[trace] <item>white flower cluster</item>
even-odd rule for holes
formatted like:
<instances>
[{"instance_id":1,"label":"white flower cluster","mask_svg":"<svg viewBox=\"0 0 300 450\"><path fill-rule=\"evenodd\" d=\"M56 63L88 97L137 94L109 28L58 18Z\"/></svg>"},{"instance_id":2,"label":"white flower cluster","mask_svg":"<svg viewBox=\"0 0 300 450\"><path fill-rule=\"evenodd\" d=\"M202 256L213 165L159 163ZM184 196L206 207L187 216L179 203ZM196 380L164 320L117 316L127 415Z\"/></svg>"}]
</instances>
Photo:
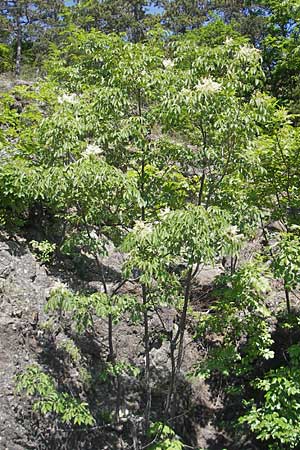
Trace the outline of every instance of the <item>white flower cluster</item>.
<instances>
[{"instance_id":1,"label":"white flower cluster","mask_svg":"<svg viewBox=\"0 0 300 450\"><path fill-rule=\"evenodd\" d=\"M174 67L174 62L172 60L168 59L164 59L163 62L162 62L165 69L170 69Z\"/></svg>"},{"instance_id":2,"label":"white flower cluster","mask_svg":"<svg viewBox=\"0 0 300 450\"><path fill-rule=\"evenodd\" d=\"M240 47L237 53L237 58L242 60L249 61L256 60L259 58L260 52L258 49L245 45Z\"/></svg>"},{"instance_id":3,"label":"white flower cluster","mask_svg":"<svg viewBox=\"0 0 300 450\"><path fill-rule=\"evenodd\" d=\"M171 210L170 208L166 207L164 209L160 211L159 216L159 217L162 221L164 219L170 214Z\"/></svg>"},{"instance_id":4,"label":"white flower cluster","mask_svg":"<svg viewBox=\"0 0 300 450\"><path fill-rule=\"evenodd\" d=\"M181 93L179 95L183 97L190 97L192 95L192 91L191 90L187 88L183 88L181 91Z\"/></svg>"},{"instance_id":5,"label":"white flower cluster","mask_svg":"<svg viewBox=\"0 0 300 450\"><path fill-rule=\"evenodd\" d=\"M229 37L226 37L225 42L224 40L224 45L230 46L230 45L234 43L234 42L233 38Z\"/></svg>"},{"instance_id":6,"label":"white flower cluster","mask_svg":"<svg viewBox=\"0 0 300 450\"><path fill-rule=\"evenodd\" d=\"M135 232L139 233L140 235L144 236L152 232L153 228L152 224L144 222L144 221L139 220L135 222L134 228Z\"/></svg>"},{"instance_id":7,"label":"white flower cluster","mask_svg":"<svg viewBox=\"0 0 300 450\"><path fill-rule=\"evenodd\" d=\"M58 103L61 104L66 103L70 103L72 104L77 102L78 101L78 97L76 93L68 94L64 93L62 96L58 97Z\"/></svg>"},{"instance_id":8,"label":"white flower cluster","mask_svg":"<svg viewBox=\"0 0 300 450\"><path fill-rule=\"evenodd\" d=\"M233 225L234 226L229 226L227 230L228 234L233 236L238 234L238 230L237 226Z\"/></svg>"},{"instance_id":9,"label":"white flower cluster","mask_svg":"<svg viewBox=\"0 0 300 450\"><path fill-rule=\"evenodd\" d=\"M235 226L229 226L226 231L229 238L234 239L237 241L242 240L244 237L244 235L238 232L238 227L234 225Z\"/></svg>"},{"instance_id":10,"label":"white flower cluster","mask_svg":"<svg viewBox=\"0 0 300 450\"><path fill-rule=\"evenodd\" d=\"M221 90L222 86L221 84L213 80L212 78L208 77L207 78L203 78L203 79L199 81L195 88L196 88L196 90L201 92L205 94L208 93L215 93Z\"/></svg>"},{"instance_id":11,"label":"white flower cluster","mask_svg":"<svg viewBox=\"0 0 300 450\"><path fill-rule=\"evenodd\" d=\"M87 156L95 155L99 155L103 153L103 151L99 146L92 144L88 144L84 153L84 156L89 157Z\"/></svg>"}]
</instances>

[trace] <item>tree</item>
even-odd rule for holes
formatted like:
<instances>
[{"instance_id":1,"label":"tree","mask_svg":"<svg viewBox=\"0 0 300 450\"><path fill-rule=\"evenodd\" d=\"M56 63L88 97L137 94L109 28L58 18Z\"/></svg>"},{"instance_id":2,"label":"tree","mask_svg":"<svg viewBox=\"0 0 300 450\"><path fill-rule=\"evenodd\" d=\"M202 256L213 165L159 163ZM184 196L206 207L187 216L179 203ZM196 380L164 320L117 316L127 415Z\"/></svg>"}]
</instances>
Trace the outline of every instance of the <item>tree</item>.
<instances>
[{"instance_id":1,"label":"tree","mask_svg":"<svg viewBox=\"0 0 300 450\"><path fill-rule=\"evenodd\" d=\"M63 0L56 0L50 3L43 0L39 0L32 2L25 0L2 0L0 3L0 12L2 19L6 22L9 34L9 42L15 42L15 74L20 76L22 59L22 51L25 43L29 42L32 46L34 42L39 41L47 34L47 28L52 26L59 21L59 15L64 5Z\"/></svg>"},{"instance_id":2,"label":"tree","mask_svg":"<svg viewBox=\"0 0 300 450\"><path fill-rule=\"evenodd\" d=\"M217 17L227 24L232 24L239 33L248 37L254 45L259 45L264 35L266 26L266 15L270 9L262 2L256 2L253 4L242 4L238 1L226 2L214 2L194 0L186 0L182 1L174 0L160 0L155 3L162 8L162 23L169 29L176 33L183 33L189 30L206 26L206 22L213 20Z\"/></svg>"},{"instance_id":3,"label":"tree","mask_svg":"<svg viewBox=\"0 0 300 450\"><path fill-rule=\"evenodd\" d=\"M47 309L59 317L65 314L73 324L72 331L94 337L95 317L107 320L107 364L101 377L116 380L110 385L116 393L122 370L128 370L125 361L119 361L115 347L114 322L133 312L141 322L145 357L141 372L145 397L143 408L143 440L153 417L151 367L151 316L156 314L170 351L170 382L164 399L163 421L175 417L177 382L182 373L186 331L194 281L203 264L218 264L224 256L232 257L231 272L227 271L214 308L215 313L198 332L223 330L224 343L206 362L211 370L225 373L229 365L249 375L249 365L272 357L270 328L264 304L266 292L262 269L254 264L237 267L235 260L244 241L255 234L261 213L285 218L288 227L297 222L298 188L297 165L299 137L283 110L277 108L276 101L262 92L265 81L262 65L262 54L232 27L217 19L199 29L176 35L154 30L143 40L132 42L123 35L99 33L93 16L90 25L66 29L64 40L55 47L48 64L48 80L31 89L18 91L22 99L32 95L30 104L15 110L13 94L2 96L0 144L8 154L0 170L1 212L5 219L16 216L28 221L34 211L39 211L42 217L59 224L59 232L48 235L49 243L32 244L48 256L47 250L55 248L55 253L93 259L102 287L94 294L64 290L53 291ZM103 261L111 243L119 247L125 260L124 271L117 283L111 283L103 269ZM279 265L281 279L291 276L298 279L297 242L291 241ZM161 305L176 308L178 321L169 327L160 316ZM134 283L139 296L130 297L119 295L119 287L127 280ZM166 442L158 445L175 445L167 429ZM284 269L286 257L290 255L291 264Z\"/></svg>"},{"instance_id":4,"label":"tree","mask_svg":"<svg viewBox=\"0 0 300 450\"><path fill-rule=\"evenodd\" d=\"M145 32L151 23L153 24L152 15L147 11L152 2L148 0L136 0L132 1L124 0L94 0L90 1L82 0L73 8L73 19L76 24L83 27L86 30L93 28L107 33L112 32L125 32L130 41L137 42L143 39Z\"/></svg>"},{"instance_id":5,"label":"tree","mask_svg":"<svg viewBox=\"0 0 300 450\"><path fill-rule=\"evenodd\" d=\"M165 413L174 415L174 402L176 398L176 390L177 376L181 369L183 359L184 337L186 331L187 315L191 292L193 278L197 273L201 265L215 262L215 258L227 254L234 254L238 251L240 243L239 237L231 233L229 218L225 213L217 209L206 210L201 206L188 205L185 209L164 214L160 223L153 227L147 225L142 222L138 223L134 231L127 236L124 245L124 250L130 252L130 258L126 265L126 273L128 274L137 269L140 271L140 281L149 291L144 305L149 307L149 293L156 284L168 290L171 301L171 292L182 298L183 303L180 309L180 317L177 332L170 334L170 347L172 368L168 395ZM177 277L170 274L170 266L180 262L183 268ZM176 348L178 352L176 359L175 354ZM181 291L181 281L183 286Z\"/></svg>"},{"instance_id":6,"label":"tree","mask_svg":"<svg viewBox=\"0 0 300 450\"><path fill-rule=\"evenodd\" d=\"M214 204L222 205L223 193L231 177L237 178L238 173L246 182L251 180L251 171L259 162L258 156L252 147L263 123L268 120L269 99L259 92L263 77L260 52L243 41L228 38L222 45L218 44L212 47L198 45L202 32L192 32L185 37L174 42L173 47L172 80L177 88L166 92L162 99L163 107L160 114L160 119L166 130L176 132L190 153L191 163L187 174L199 183L194 201L207 207ZM190 66L189 77L185 77L185 66ZM219 26L219 23L211 25L212 29ZM246 175L244 167L248 167Z\"/></svg>"},{"instance_id":7,"label":"tree","mask_svg":"<svg viewBox=\"0 0 300 450\"><path fill-rule=\"evenodd\" d=\"M299 91L298 86L299 76L299 65L300 63L298 51L299 43L299 25L300 9L297 2L289 1L283 5L275 0L266 2L271 11L268 16L266 34L262 44L262 48L264 55L264 62L265 66L271 93L279 99L283 104L288 105L292 112L297 112L299 101Z\"/></svg>"},{"instance_id":8,"label":"tree","mask_svg":"<svg viewBox=\"0 0 300 450\"><path fill-rule=\"evenodd\" d=\"M162 20L166 27L170 29L176 33L183 33L187 31L195 28L199 28L207 18L208 9L208 5L204 2L196 0L186 0L182 1L172 0L164 0L156 2L159 6L163 8Z\"/></svg>"}]
</instances>

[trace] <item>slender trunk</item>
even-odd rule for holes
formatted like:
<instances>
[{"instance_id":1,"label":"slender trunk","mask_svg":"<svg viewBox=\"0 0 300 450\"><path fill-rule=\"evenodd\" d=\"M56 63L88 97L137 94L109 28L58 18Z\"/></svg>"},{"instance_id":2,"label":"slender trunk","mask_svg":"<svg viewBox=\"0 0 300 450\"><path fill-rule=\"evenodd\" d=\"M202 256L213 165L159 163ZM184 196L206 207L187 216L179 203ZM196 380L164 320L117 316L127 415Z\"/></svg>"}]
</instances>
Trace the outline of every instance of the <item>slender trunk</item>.
<instances>
[{"instance_id":1,"label":"slender trunk","mask_svg":"<svg viewBox=\"0 0 300 450\"><path fill-rule=\"evenodd\" d=\"M170 346L171 368L171 373L169 386L165 410L165 414L167 417L171 408L171 416L173 415L174 399L176 392L176 380L177 374L180 370L183 358L184 340L185 330L186 328L187 312L190 297L191 283L193 277L197 272L199 268L199 264L198 263L194 273L192 266L188 271L186 282L184 299L184 303L179 326L178 331L173 339L171 337ZM198 196L198 206L202 205L201 204L204 190L205 178L205 171L203 171L201 178L199 191ZM179 343L177 361L177 363L175 359L175 352L179 337Z\"/></svg>"},{"instance_id":2,"label":"slender trunk","mask_svg":"<svg viewBox=\"0 0 300 450\"><path fill-rule=\"evenodd\" d=\"M108 358L110 362L114 363L115 359L115 355L113 341L113 323L112 316L113 315L109 314L108 319L108 336L109 352L109 356Z\"/></svg>"},{"instance_id":3,"label":"slender trunk","mask_svg":"<svg viewBox=\"0 0 300 450\"><path fill-rule=\"evenodd\" d=\"M170 351L171 369L171 373L168 391L166 403L165 408L165 417L168 417L170 409L173 404L173 400L175 388L176 374L176 362L175 358L176 342L172 339L171 338L170 345Z\"/></svg>"},{"instance_id":4,"label":"slender trunk","mask_svg":"<svg viewBox=\"0 0 300 450\"><path fill-rule=\"evenodd\" d=\"M110 313L108 316L108 339L109 353L108 360L113 363L115 362L115 356L113 340L113 323L112 316ZM97 267L99 271L104 292L107 296L109 295L105 278L105 275L103 270L103 266L100 260L97 252L93 252L93 256L94 256ZM84 222L84 225L88 236L92 241L92 236L91 236L88 224L85 219L86 218L83 218Z\"/></svg>"},{"instance_id":5,"label":"slender trunk","mask_svg":"<svg viewBox=\"0 0 300 450\"><path fill-rule=\"evenodd\" d=\"M184 354L184 338L186 329L187 313L190 298L192 277L197 273L199 267L198 263L194 272L193 267L189 267L186 279L184 297L184 303L179 325L178 330L174 338L170 342L171 364L171 374L165 410L167 416L171 408L171 416L173 416L174 403L177 387L177 375L180 371ZM203 198L206 175L203 168L200 184L197 202L198 206L200 206ZM178 343L178 350L177 361L175 361L175 351ZM204 132L203 133L204 142L206 139Z\"/></svg>"},{"instance_id":6,"label":"slender trunk","mask_svg":"<svg viewBox=\"0 0 300 450\"><path fill-rule=\"evenodd\" d=\"M185 331L186 329L187 311L189 303L191 287L192 275L192 266L188 271L186 282L184 301L184 303L180 321L179 328L179 341L177 361L176 368L176 372L179 372L181 368L183 358L184 340Z\"/></svg>"},{"instance_id":7,"label":"slender trunk","mask_svg":"<svg viewBox=\"0 0 300 450\"><path fill-rule=\"evenodd\" d=\"M108 341L109 351L108 360L113 363L115 362L115 356L113 340L113 321L112 316L110 313L108 316ZM98 254L95 254L96 263L101 275L101 280L103 287L105 293L111 302L111 295L109 295L105 278L105 276L101 262L98 256Z\"/></svg>"},{"instance_id":8,"label":"slender trunk","mask_svg":"<svg viewBox=\"0 0 300 450\"><path fill-rule=\"evenodd\" d=\"M194 272L192 266L188 271L185 288L184 302L183 309L181 315L179 327L175 337L170 340L171 369L170 381L168 391L165 409L165 416L168 416L170 411L171 418L173 416L174 402L175 397L177 388L176 383L177 379L177 375L181 368L183 358L184 340L185 330L186 328L187 312L190 297L191 283L193 277L197 272L199 268L198 264ZM201 206L204 191L205 179L206 175L204 169L201 178L200 185L197 202L198 206ZM177 347L178 339L179 339L178 353L177 358L177 363L175 360L175 351Z\"/></svg>"},{"instance_id":9,"label":"slender trunk","mask_svg":"<svg viewBox=\"0 0 300 450\"><path fill-rule=\"evenodd\" d=\"M147 301L147 291L145 286L143 284L142 288L143 304L144 310L143 314L144 324L144 336L145 358L145 373L146 395L145 421L145 427L147 431L149 424L150 415L151 407L151 396L150 373L150 353L149 330L148 314Z\"/></svg>"},{"instance_id":10,"label":"slender trunk","mask_svg":"<svg viewBox=\"0 0 300 450\"><path fill-rule=\"evenodd\" d=\"M148 430L149 426L150 415L151 407L151 396L150 373L150 351L149 328L148 312L147 295L147 287L142 283L142 287L143 315L144 335L145 361L145 376L146 398L146 405L144 417L145 419L145 429ZM144 199L145 193L145 150L143 147L141 166L141 193L142 199ZM142 118L142 104L141 93L139 89L137 94L138 106L138 116ZM141 220L145 221L146 212L144 204L141 209Z\"/></svg>"},{"instance_id":11,"label":"slender trunk","mask_svg":"<svg viewBox=\"0 0 300 450\"><path fill-rule=\"evenodd\" d=\"M288 314L292 313L291 312L290 299L290 291L284 286L285 297L286 301L286 305ZM267 233L264 226L263 221L261 216L260 215L261 224L263 232L264 238L267 244L269 243ZM274 262L274 257L272 249L270 248L269 250L271 258Z\"/></svg>"},{"instance_id":12,"label":"slender trunk","mask_svg":"<svg viewBox=\"0 0 300 450\"><path fill-rule=\"evenodd\" d=\"M234 274L236 270L237 260L237 256L231 256L230 259L230 272L232 276Z\"/></svg>"},{"instance_id":13,"label":"slender trunk","mask_svg":"<svg viewBox=\"0 0 300 450\"><path fill-rule=\"evenodd\" d=\"M177 388L177 376L180 371L183 359L184 353L184 339L186 328L187 315L187 311L189 303L191 287L191 283L193 274L193 270L191 266L188 270L186 281L184 300L183 310L182 311L179 325L178 330L174 338L170 342L171 364L171 373L169 386L166 404L165 409L165 415L173 417L174 415L175 400ZM177 347L178 343L178 350L177 361L175 358L175 351Z\"/></svg>"},{"instance_id":14,"label":"slender trunk","mask_svg":"<svg viewBox=\"0 0 300 450\"><path fill-rule=\"evenodd\" d=\"M205 178L205 171L203 171L201 178L200 187L198 197L198 206L202 205L201 204L204 190Z\"/></svg>"},{"instance_id":15,"label":"slender trunk","mask_svg":"<svg viewBox=\"0 0 300 450\"><path fill-rule=\"evenodd\" d=\"M121 384L120 375L117 375L115 381L115 387L117 395L116 402L116 422L118 423L120 419L120 415L121 397Z\"/></svg>"},{"instance_id":16,"label":"slender trunk","mask_svg":"<svg viewBox=\"0 0 300 450\"><path fill-rule=\"evenodd\" d=\"M18 12L17 21L17 39L16 58L16 63L15 72L16 76L19 76L21 71L21 64L22 44L22 37L21 20L21 16L20 12Z\"/></svg>"},{"instance_id":17,"label":"slender trunk","mask_svg":"<svg viewBox=\"0 0 300 450\"><path fill-rule=\"evenodd\" d=\"M291 313L290 298L290 293L289 291L286 287L284 288L286 301L287 311L289 315Z\"/></svg>"}]
</instances>

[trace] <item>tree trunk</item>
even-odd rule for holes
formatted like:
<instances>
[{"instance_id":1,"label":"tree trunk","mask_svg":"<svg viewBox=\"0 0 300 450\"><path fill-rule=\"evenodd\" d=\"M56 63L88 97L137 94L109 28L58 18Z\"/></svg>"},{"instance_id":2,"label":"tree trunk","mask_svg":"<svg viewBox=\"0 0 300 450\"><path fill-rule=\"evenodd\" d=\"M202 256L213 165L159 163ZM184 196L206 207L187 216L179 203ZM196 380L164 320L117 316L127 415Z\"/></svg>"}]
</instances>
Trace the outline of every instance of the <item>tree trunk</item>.
<instances>
[{"instance_id":1,"label":"tree trunk","mask_svg":"<svg viewBox=\"0 0 300 450\"><path fill-rule=\"evenodd\" d=\"M284 288L285 292L286 301L287 311L289 315L291 313L290 298L290 293L289 291L286 287Z\"/></svg>"},{"instance_id":2,"label":"tree trunk","mask_svg":"<svg viewBox=\"0 0 300 450\"><path fill-rule=\"evenodd\" d=\"M176 343L171 336L170 345L170 349L171 369L171 373L168 391L165 409L165 417L168 418L169 416L170 408L171 410L171 417L172 415L172 410L174 393L175 389L176 377L176 362L175 357Z\"/></svg>"},{"instance_id":3,"label":"tree trunk","mask_svg":"<svg viewBox=\"0 0 300 450\"><path fill-rule=\"evenodd\" d=\"M186 327L187 311L189 303L191 286L193 268L192 270L192 266L188 271L186 282L184 302L183 309L179 326L179 343L177 361L176 369L177 373L180 371L182 363L183 357L184 338Z\"/></svg>"},{"instance_id":4,"label":"tree trunk","mask_svg":"<svg viewBox=\"0 0 300 450\"><path fill-rule=\"evenodd\" d=\"M110 313L108 316L108 338L109 350L109 354L108 358L110 362L114 363L115 361L115 356L113 340L113 321L112 316Z\"/></svg>"},{"instance_id":5,"label":"tree trunk","mask_svg":"<svg viewBox=\"0 0 300 450\"><path fill-rule=\"evenodd\" d=\"M22 38L21 19L21 13L19 10L17 17L17 38L16 57L16 63L15 72L16 76L19 76L21 71L21 67L22 47Z\"/></svg>"},{"instance_id":6,"label":"tree trunk","mask_svg":"<svg viewBox=\"0 0 300 450\"><path fill-rule=\"evenodd\" d=\"M181 314L178 330L174 338L170 342L171 364L172 365L171 372L170 381L166 403L165 409L165 413L166 417L170 416L171 418L174 417L175 410L176 410L175 406L177 387L177 376L180 371L183 359L184 353L184 339L186 328L187 312L190 298L191 284L193 273L193 269L191 266L188 270L186 281L183 310ZM177 359L175 362L175 352L177 345L178 342L178 350Z\"/></svg>"},{"instance_id":7,"label":"tree trunk","mask_svg":"<svg viewBox=\"0 0 300 450\"><path fill-rule=\"evenodd\" d=\"M205 179L205 172L204 169L201 177L200 187L198 195L198 206L200 206L202 201L204 189Z\"/></svg>"},{"instance_id":8,"label":"tree trunk","mask_svg":"<svg viewBox=\"0 0 300 450\"><path fill-rule=\"evenodd\" d=\"M147 290L146 285L142 284L143 315L144 334L143 338L144 342L145 354L145 376L146 398L146 405L144 417L145 419L145 430L147 431L149 425L151 406L151 396L150 373L150 353L149 330L148 310L147 299ZM145 149L143 149L143 153L141 165L141 195L144 200L145 190ZM137 108L138 116L142 118L142 104L141 93L139 89L137 95ZM141 208L141 220L145 221L146 212L144 204Z\"/></svg>"},{"instance_id":9,"label":"tree trunk","mask_svg":"<svg viewBox=\"0 0 300 450\"><path fill-rule=\"evenodd\" d=\"M150 373L150 354L149 331L148 311L147 302L147 293L146 288L143 284L142 288L143 304L144 310L143 314L144 322L144 336L145 358L145 374L146 396L146 401L145 416L144 414L145 420L145 429L147 430L149 426L150 413L151 409L151 396Z\"/></svg>"}]
</instances>

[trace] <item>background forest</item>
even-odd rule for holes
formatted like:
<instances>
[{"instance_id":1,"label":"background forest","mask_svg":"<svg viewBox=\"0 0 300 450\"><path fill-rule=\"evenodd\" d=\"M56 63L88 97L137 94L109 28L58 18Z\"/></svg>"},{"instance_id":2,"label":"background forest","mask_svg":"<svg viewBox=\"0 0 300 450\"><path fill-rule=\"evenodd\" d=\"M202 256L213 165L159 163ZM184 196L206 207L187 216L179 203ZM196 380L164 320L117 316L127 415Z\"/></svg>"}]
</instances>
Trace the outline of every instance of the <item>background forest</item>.
<instances>
[{"instance_id":1,"label":"background forest","mask_svg":"<svg viewBox=\"0 0 300 450\"><path fill-rule=\"evenodd\" d=\"M34 361L15 368L15 396L22 406L16 417L23 422L30 418L28 429L35 444L19 448L171 450L196 449L300 449L300 317L299 313L300 253L300 128L300 2L296 0L255 2L175 0L147 1L136 0L0 1L0 224L2 240L21 242L55 281L39 314L30 329L39 350Z\"/></svg>"}]
</instances>

